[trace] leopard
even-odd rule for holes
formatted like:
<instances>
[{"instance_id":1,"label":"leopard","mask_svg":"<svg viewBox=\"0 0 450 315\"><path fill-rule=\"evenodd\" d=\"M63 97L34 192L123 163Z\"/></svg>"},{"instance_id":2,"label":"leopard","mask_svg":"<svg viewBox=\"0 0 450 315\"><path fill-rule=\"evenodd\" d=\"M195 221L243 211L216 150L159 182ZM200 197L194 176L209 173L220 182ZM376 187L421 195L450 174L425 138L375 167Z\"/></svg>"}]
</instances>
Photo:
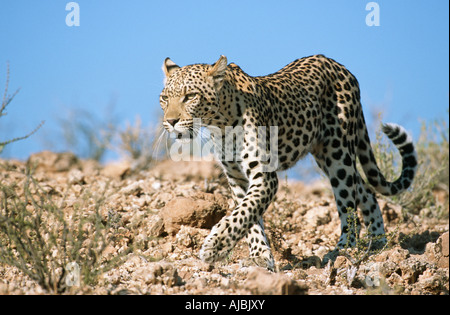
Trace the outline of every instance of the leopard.
<instances>
[{"instance_id":1,"label":"leopard","mask_svg":"<svg viewBox=\"0 0 450 315\"><path fill-rule=\"evenodd\" d=\"M369 236L376 241L370 245L381 247L387 243L382 213L377 200L376 193L387 196L396 195L411 187L418 163L417 154L411 137L404 127L394 123L381 123L381 129L400 152L401 173L396 180L388 181L377 166L362 108L359 84L355 76L344 66L332 59L319 54L297 59L276 72L265 76L250 76L234 63L229 63L223 54L215 63L200 63L180 67L169 58L163 61L164 85L159 101L164 114L162 125L166 131L180 141L192 141L200 126L210 130L216 156L227 179L235 204L234 208L214 225L202 244L198 257L205 263L213 264L226 258L241 239L245 239L249 249L248 259L257 265L273 270L275 263L270 244L264 228L263 215L276 196L279 186L277 172L287 170L308 154L313 156L318 166L328 178L332 189L340 221L340 236L335 248L324 257L324 261L335 259L341 249L355 246L361 227L361 216ZM351 216L358 208L360 213L352 224ZM361 175L357 167L358 160L365 177Z\"/></svg>"}]
</instances>

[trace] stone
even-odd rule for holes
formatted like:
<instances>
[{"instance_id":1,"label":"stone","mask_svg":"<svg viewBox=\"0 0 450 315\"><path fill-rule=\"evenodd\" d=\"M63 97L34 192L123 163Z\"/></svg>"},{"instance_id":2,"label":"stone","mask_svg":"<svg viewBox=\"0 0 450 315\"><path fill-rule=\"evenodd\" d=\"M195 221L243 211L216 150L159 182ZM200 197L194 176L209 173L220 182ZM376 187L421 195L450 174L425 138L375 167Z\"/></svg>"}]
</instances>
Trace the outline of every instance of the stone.
<instances>
[{"instance_id":1,"label":"stone","mask_svg":"<svg viewBox=\"0 0 450 315\"><path fill-rule=\"evenodd\" d=\"M126 194L127 195L133 195L138 196L143 193L144 188L143 188L145 183L143 180L139 180L139 181L132 182L132 183L125 187L121 189L120 193Z\"/></svg>"},{"instance_id":2,"label":"stone","mask_svg":"<svg viewBox=\"0 0 450 315\"><path fill-rule=\"evenodd\" d=\"M77 169L74 169L70 171L68 175L68 182L70 185L74 185L77 184L81 185L85 184L85 179L84 181L85 176L84 175L81 171Z\"/></svg>"},{"instance_id":3,"label":"stone","mask_svg":"<svg viewBox=\"0 0 450 315\"><path fill-rule=\"evenodd\" d=\"M160 215L164 222L165 230L168 233L174 235L179 231L182 225L201 228L212 228L226 213L227 207L227 201L223 196L200 192L193 197L178 197L169 201L160 211Z\"/></svg>"},{"instance_id":4,"label":"stone","mask_svg":"<svg viewBox=\"0 0 450 315\"><path fill-rule=\"evenodd\" d=\"M32 168L36 168L36 172L63 172L68 171L72 168L79 166L79 162L77 157L72 153L70 152L56 153L48 151L43 151L38 153L32 154L27 161L27 165L28 165Z\"/></svg>"},{"instance_id":5,"label":"stone","mask_svg":"<svg viewBox=\"0 0 450 315\"><path fill-rule=\"evenodd\" d=\"M442 243L441 244L443 257L444 256L448 258L449 256L449 232L445 232L447 233L442 234L440 238Z\"/></svg>"},{"instance_id":6,"label":"stone","mask_svg":"<svg viewBox=\"0 0 450 315\"><path fill-rule=\"evenodd\" d=\"M449 268L449 232L445 232L447 233L442 234L436 243L440 244L441 252L441 256L439 259L438 263L438 267L443 268Z\"/></svg>"},{"instance_id":7,"label":"stone","mask_svg":"<svg viewBox=\"0 0 450 315\"><path fill-rule=\"evenodd\" d=\"M248 273L247 278L244 284L244 287L252 292L252 294L275 295L306 295L308 291L308 287L304 284L298 282L281 273L270 273L267 269L259 267L251 267Z\"/></svg>"},{"instance_id":8,"label":"stone","mask_svg":"<svg viewBox=\"0 0 450 315\"><path fill-rule=\"evenodd\" d=\"M131 167L129 162L127 161L119 161L121 162L116 162L107 164L100 172L103 175L110 178L117 179L123 179L130 171Z\"/></svg>"},{"instance_id":9,"label":"stone","mask_svg":"<svg viewBox=\"0 0 450 315\"><path fill-rule=\"evenodd\" d=\"M153 216L149 221L148 231L149 235L150 236L157 237L161 236L164 232L164 223L163 219L158 216Z\"/></svg>"},{"instance_id":10,"label":"stone","mask_svg":"<svg viewBox=\"0 0 450 315\"><path fill-rule=\"evenodd\" d=\"M318 206L314 208L313 208L306 212L304 219L305 219L307 224L312 227L315 227L327 224L331 221L330 209L331 208L322 206Z\"/></svg>"}]
</instances>

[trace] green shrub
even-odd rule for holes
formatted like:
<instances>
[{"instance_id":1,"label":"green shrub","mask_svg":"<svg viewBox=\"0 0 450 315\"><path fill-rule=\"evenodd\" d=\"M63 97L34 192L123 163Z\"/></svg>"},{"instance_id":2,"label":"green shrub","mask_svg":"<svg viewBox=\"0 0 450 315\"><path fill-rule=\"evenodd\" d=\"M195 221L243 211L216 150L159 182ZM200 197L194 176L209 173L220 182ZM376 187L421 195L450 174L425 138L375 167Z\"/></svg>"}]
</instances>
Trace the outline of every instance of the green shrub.
<instances>
[{"instance_id":1,"label":"green shrub","mask_svg":"<svg viewBox=\"0 0 450 315\"><path fill-rule=\"evenodd\" d=\"M405 217L411 214L417 214L423 209L429 209L430 214L442 218L448 216L449 150L449 129L446 120L442 119L431 122L423 122L420 135L415 144L418 156L418 169L412 185L408 190L396 196L388 197L383 196L381 197L401 206ZM400 175L401 171L400 156L398 151L390 141L379 131L377 133L377 140L373 147L375 156L380 169L388 180L394 180ZM443 205L436 200L435 192L438 190L444 191L446 196L446 200ZM447 209L444 208L446 203Z\"/></svg>"},{"instance_id":2,"label":"green shrub","mask_svg":"<svg viewBox=\"0 0 450 315\"><path fill-rule=\"evenodd\" d=\"M27 169L23 179L20 184L15 183L7 184L2 179L0 186L0 262L17 268L36 282L43 288L53 293L61 293L65 291L79 279L79 285L91 285L95 283L99 275L117 266L122 262L122 258L132 250L132 246L107 261L104 256L106 248L120 240L109 217L103 218L99 211L105 201L104 193L97 196L93 195L87 190L73 207L73 210L64 209L65 202L64 197L58 204L53 200L52 191L40 186ZM71 279L74 275L74 267L78 268L78 279ZM4 172L13 172L7 166L3 165Z\"/></svg>"}]
</instances>

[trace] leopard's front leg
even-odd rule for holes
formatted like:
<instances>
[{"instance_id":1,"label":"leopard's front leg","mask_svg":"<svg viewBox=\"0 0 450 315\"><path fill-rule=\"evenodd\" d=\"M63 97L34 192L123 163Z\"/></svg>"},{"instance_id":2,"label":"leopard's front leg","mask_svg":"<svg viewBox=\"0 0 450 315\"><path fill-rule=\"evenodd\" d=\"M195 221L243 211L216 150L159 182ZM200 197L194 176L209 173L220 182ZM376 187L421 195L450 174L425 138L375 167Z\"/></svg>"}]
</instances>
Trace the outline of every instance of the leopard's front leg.
<instances>
[{"instance_id":1,"label":"leopard's front leg","mask_svg":"<svg viewBox=\"0 0 450 315\"><path fill-rule=\"evenodd\" d=\"M244 198L228 217L224 217L221 221L214 226L211 232L204 242L200 251L200 257L204 262L211 263L225 258L241 238L248 234L251 227L257 226L263 214L276 194L278 186L278 181L276 172L249 171L249 187ZM258 170L259 168L254 167L249 170L255 169Z\"/></svg>"}]
</instances>

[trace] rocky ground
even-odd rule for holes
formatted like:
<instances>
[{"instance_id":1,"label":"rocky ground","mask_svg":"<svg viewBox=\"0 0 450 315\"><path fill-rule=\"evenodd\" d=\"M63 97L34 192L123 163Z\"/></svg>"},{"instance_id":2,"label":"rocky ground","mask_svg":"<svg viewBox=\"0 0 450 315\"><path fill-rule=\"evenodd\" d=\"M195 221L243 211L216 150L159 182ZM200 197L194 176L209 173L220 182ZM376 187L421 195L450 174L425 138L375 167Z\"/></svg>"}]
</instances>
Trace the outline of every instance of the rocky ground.
<instances>
[{"instance_id":1,"label":"rocky ground","mask_svg":"<svg viewBox=\"0 0 450 315\"><path fill-rule=\"evenodd\" d=\"M248 251L245 242L240 241L227 260L212 266L203 263L197 258L200 246L214 224L234 206L224 179L212 162L160 162L149 170L139 172L127 162L109 164L104 167L92 161L80 161L74 155L43 152L30 157L28 165L36 169L33 176L39 185L63 211L69 220L75 211L82 211L84 216L96 209L109 225L108 244L102 250L100 260L105 264L122 253L123 261L96 278L94 282L68 285L63 293L76 294L309 294L314 295L349 294L449 294L448 200L441 205L445 214L438 218L426 209L404 221L401 207L379 199L391 245L377 253L369 254L362 248L346 251L332 264L322 265L322 257L333 249L339 237L339 222L331 190L325 181L318 181L311 184L281 180L277 197L264 216L266 229L276 261L276 270L272 273L260 267L248 265L246 259ZM0 263L0 294L51 294L18 268ZM24 174L27 163L12 161L0 161L0 184L21 186L28 178ZM448 192L435 192L438 199L447 200ZM58 253L53 252L48 255L57 259ZM31 262L25 268L33 268ZM0 211L5 211L3 202Z\"/></svg>"}]
</instances>

